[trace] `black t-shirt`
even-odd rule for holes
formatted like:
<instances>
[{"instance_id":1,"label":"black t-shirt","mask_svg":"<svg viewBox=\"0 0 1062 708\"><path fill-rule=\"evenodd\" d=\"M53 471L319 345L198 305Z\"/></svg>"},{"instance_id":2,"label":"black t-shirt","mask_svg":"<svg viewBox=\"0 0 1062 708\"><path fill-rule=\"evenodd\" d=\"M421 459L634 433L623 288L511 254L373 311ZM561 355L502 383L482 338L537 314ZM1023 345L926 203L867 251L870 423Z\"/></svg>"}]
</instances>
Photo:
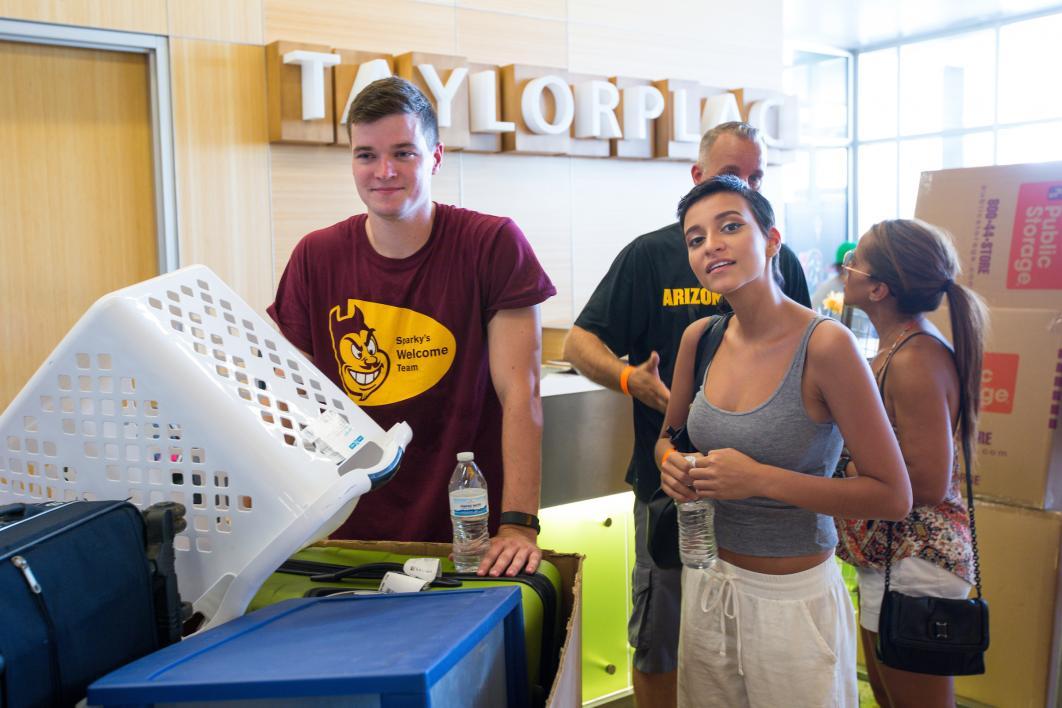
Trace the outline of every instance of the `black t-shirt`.
<instances>
[{"instance_id":1,"label":"black t-shirt","mask_svg":"<svg viewBox=\"0 0 1062 708\"><path fill-rule=\"evenodd\" d=\"M622 250L574 323L597 336L619 357L627 356L631 365L639 365L648 359L653 350L660 355L659 371L662 381L670 388L679 345L684 330L694 321L729 309L719 295L703 288L690 268L686 244L679 223L638 237ZM663 424L663 415L634 398L633 409L635 444L626 479L639 499L646 501L659 486L659 472L654 459L654 449ZM779 268L785 282L783 290L788 297L810 308L810 298L802 267L791 249L783 245L779 255Z\"/></svg>"}]
</instances>

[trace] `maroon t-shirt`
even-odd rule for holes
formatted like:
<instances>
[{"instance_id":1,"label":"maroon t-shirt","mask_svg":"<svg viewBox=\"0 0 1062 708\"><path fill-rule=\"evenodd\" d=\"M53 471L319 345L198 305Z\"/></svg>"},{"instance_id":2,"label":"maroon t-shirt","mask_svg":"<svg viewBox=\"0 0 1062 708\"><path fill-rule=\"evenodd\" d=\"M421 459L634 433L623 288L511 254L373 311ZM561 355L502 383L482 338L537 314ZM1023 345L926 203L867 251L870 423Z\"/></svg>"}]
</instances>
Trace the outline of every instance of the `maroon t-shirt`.
<instances>
[{"instance_id":1,"label":"maroon t-shirt","mask_svg":"<svg viewBox=\"0 0 1062 708\"><path fill-rule=\"evenodd\" d=\"M473 451L488 483L491 531L496 531L502 493L501 408L490 377L486 326L496 311L534 306L557 292L514 221L438 203L429 241L414 255L401 259L384 258L371 246L365 230L366 214L358 215L304 237L295 248L268 311L290 342L312 355L314 363L385 430L403 420L411 426L414 435L396 476L386 486L365 495L349 518L334 535L341 538L395 540L448 541L451 537L447 488L459 451Z\"/></svg>"}]
</instances>

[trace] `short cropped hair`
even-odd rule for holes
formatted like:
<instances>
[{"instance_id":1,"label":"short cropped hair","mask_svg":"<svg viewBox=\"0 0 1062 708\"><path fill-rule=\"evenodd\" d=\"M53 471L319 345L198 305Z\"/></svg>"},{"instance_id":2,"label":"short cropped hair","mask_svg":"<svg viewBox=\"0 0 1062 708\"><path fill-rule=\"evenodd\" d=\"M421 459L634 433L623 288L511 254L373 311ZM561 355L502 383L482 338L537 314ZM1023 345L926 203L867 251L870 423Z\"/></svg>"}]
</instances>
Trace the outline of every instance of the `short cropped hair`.
<instances>
[{"instance_id":1,"label":"short cropped hair","mask_svg":"<svg viewBox=\"0 0 1062 708\"><path fill-rule=\"evenodd\" d=\"M434 148L439 142L437 117L434 108L426 96L413 83L398 77L389 77L374 81L367 86L354 98L346 117L349 132L354 124L367 124L395 114L410 114L416 116L420 124L422 133L430 148Z\"/></svg>"},{"instance_id":2,"label":"short cropped hair","mask_svg":"<svg viewBox=\"0 0 1062 708\"><path fill-rule=\"evenodd\" d=\"M719 193L733 193L743 197L749 206L754 218L764 235L775 226L775 214L769 201L758 192L754 190L743 180L733 175L719 175L703 181L692 188L680 201L678 205L677 215L684 232L684 222L686 214L693 205L702 200Z\"/></svg>"},{"instance_id":3,"label":"short cropped hair","mask_svg":"<svg viewBox=\"0 0 1062 708\"><path fill-rule=\"evenodd\" d=\"M762 151L766 151L766 143L760 131L749 123L741 121L730 121L718 125L705 132L701 139L698 154L698 160L702 163L706 161L712 146L722 135L731 134L759 145Z\"/></svg>"}]
</instances>

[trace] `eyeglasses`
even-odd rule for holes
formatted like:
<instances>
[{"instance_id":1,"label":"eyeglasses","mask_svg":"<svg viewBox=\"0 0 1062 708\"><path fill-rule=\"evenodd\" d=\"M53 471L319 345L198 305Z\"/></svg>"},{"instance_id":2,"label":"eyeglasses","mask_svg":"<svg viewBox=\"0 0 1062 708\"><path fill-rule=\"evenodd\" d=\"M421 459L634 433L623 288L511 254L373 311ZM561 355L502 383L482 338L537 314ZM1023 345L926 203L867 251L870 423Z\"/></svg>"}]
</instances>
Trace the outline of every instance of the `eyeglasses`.
<instances>
[{"instance_id":1,"label":"eyeglasses","mask_svg":"<svg viewBox=\"0 0 1062 708\"><path fill-rule=\"evenodd\" d=\"M872 279L876 279L873 275L862 270L857 269L849 265L854 261L855 252L854 250L846 252L842 259L842 268L847 271L858 273Z\"/></svg>"}]
</instances>

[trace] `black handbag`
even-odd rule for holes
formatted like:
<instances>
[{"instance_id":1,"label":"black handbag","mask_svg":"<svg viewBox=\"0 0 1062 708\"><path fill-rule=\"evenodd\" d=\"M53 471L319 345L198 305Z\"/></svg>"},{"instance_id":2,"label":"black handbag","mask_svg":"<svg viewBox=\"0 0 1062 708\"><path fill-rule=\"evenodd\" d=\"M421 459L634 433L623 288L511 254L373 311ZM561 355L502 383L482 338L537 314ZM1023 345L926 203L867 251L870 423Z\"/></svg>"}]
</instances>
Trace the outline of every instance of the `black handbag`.
<instances>
[{"instance_id":1,"label":"black handbag","mask_svg":"<svg viewBox=\"0 0 1062 708\"><path fill-rule=\"evenodd\" d=\"M984 652L989 648L989 622L988 603L982 596L978 549L974 513L974 499L970 469L971 450L964 437L963 448L967 501L973 549L976 597L965 599L953 599L933 597L913 597L890 589L893 523L889 522L887 533L889 556L886 562L884 595L880 612L876 654L879 661L887 666L904 671L943 676L979 675L985 673Z\"/></svg>"},{"instance_id":2,"label":"black handbag","mask_svg":"<svg viewBox=\"0 0 1062 708\"><path fill-rule=\"evenodd\" d=\"M661 487L654 491L647 504L647 549L654 563L660 568L678 568L682 566L679 550L677 508L673 500ZM707 367L719 346L732 313L713 316L698 344L695 358L694 383L703 380ZM681 453L691 453L696 451L684 426L676 430L668 428L668 433L675 450Z\"/></svg>"}]
</instances>

